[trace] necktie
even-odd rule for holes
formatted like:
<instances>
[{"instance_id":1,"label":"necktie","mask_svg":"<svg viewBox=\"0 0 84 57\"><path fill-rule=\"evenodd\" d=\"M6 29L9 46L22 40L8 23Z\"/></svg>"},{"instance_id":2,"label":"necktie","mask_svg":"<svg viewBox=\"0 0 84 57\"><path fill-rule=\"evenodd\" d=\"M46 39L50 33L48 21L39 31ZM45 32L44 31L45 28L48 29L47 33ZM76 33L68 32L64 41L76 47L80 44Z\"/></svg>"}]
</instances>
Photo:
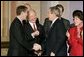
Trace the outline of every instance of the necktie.
<instances>
[{"instance_id":1,"label":"necktie","mask_svg":"<svg viewBox=\"0 0 84 57\"><path fill-rule=\"evenodd\" d=\"M35 26L35 24L33 24L33 30L36 31L37 30Z\"/></svg>"}]
</instances>

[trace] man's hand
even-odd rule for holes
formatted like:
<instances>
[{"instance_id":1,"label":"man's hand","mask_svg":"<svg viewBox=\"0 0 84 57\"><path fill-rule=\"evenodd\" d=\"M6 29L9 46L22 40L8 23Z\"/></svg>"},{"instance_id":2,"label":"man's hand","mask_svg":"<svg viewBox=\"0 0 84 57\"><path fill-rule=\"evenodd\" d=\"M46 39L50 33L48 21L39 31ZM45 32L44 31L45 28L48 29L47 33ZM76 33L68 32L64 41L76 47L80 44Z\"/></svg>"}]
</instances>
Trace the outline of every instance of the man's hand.
<instances>
[{"instance_id":1,"label":"man's hand","mask_svg":"<svg viewBox=\"0 0 84 57\"><path fill-rule=\"evenodd\" d=\"M41 45L40 45L36 43L33 45L33 48L35 51L42 50Z\"/></svg>"},{"instance_id":2,"label":"man's hand","mask_svg":"<svg viewBox=\"0 0 84 57\"><path fill-rule=\"evenodd\" d=\"M51 52L50 56L55 56L55 53Z\"/></svg>"},{"instance_id":3,"label":"man's hand","mask_svg":"<svg viewBox=\"0 0 84 57\"><path fill-rule=\"evenodd\" d=\"M38 30L34 32L32 34L30 34L34 37L39 35L39 31Z\"/></svg>"}]
</instances>

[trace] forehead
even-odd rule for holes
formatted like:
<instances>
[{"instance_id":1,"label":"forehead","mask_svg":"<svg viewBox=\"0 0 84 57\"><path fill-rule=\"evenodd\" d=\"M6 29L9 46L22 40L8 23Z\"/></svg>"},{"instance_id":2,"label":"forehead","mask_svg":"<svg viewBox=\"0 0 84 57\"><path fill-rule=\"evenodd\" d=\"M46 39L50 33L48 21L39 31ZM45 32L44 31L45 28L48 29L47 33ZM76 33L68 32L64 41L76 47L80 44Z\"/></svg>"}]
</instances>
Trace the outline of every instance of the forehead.
<instances>
[{"instance_id":1,"label":"forehead","mask_svg":"<svg viewBox=\"0 0 84 57\"><path fill-rule=\"evenodd\" d=\"M76 20L80 20L78 16L74 16L75 21Z\"/></svg>"},{"instance_id":2,"label":"forehead","mask_svg":"<svg viewBox=\"0 0 84 57\"><path fill-rule=\"evenodd\" d=\"M74 16L74 18L78 18L78 16Z\"/></svg>"},{"instance_id":3,"label":"forehead","mask_svg":"<svg viewBox=\"0 0 84 57\"><path fill-rule=\"evenodd\" d=\"M35 15L37 14L33 11L29 11L29 15Z\"/></svg>"}]
</instances>

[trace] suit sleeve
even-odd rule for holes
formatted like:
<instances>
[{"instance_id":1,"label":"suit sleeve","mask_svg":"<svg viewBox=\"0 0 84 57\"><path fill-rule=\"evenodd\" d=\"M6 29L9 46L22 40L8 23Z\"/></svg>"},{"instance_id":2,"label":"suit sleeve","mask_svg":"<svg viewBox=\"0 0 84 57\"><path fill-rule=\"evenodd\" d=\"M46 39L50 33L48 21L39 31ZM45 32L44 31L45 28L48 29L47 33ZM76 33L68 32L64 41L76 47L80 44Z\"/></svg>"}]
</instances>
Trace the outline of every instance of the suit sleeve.
<instances>
[{"instance_id":1,"label":"suit sleeve","mask_svg":"<svg viewBox=\"0 0 84 57\"><path fill-rule=\"evenodd\" d=\"M45 36L45 32L43 26L41 26L41 28L40 33L41 31L40 36L40 44L41 44L43 49L45 49L45 40L46 42Z\"/></svg>"},{"instance_id":2,"label":"suit sleeve","mask_svg":"<svg viewBox=\"0 0 84 57\"><path fill-rule=\"evenodd\" d=\"M20 45L29 50L32 49L33 46L31 45L34 43L27 43L29 42L25 39L24 34L22 34L21 28L21 24L17 23L13 25L12 24L11 31L13 34L16 40ZM29 47L29 45L30 45L30 46Z\"/></svg>"},{"instance_id":3,"label":"suit sleeve","mask_svg":"<svg viewBox=\"0 0 84 57\"><path fill-rule=\"evenodd\" d=\"M67 21L67 27L68 25L67 30L70 28L70 23L71 22Z\"/></svg>"},{"instance_id":4,"label":"suit sleeve","mask_svg":"<svg viewBox=\"0 0 84 57\"><path fill-rule=\"evenodd\" d=\"M67 31L70 27L70 23L69 20L66 20L66 25L65 23L66 29Z\"/></svg>"}]
</instances>

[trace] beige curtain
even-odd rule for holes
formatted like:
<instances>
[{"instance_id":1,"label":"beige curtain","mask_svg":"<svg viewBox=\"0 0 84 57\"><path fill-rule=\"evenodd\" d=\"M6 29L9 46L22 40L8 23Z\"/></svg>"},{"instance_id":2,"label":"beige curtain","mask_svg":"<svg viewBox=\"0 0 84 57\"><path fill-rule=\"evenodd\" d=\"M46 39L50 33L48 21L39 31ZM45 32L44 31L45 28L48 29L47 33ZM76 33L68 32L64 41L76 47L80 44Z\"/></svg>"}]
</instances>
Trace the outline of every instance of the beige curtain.
<instances>
[{"instance_id":1,"label":"beige curtain","mask_svg":"<svg viewBox=\"0 0 84 57\"><path fill-rule=\"evenodd\" d=\"M16 13L15 8L16 10L16 2L14 1L1 1L1 56L6 56L7 54L8 47L7 49L8 45L9 39L9 33L10 25L16 14L14 13Z\"/></svg>"},{"instance_id":2,"label":"beige curtain","mask_svg":"<svg viewBox=\"0 0 84 57\"><path fill-rule=\"evenodd\" d=\"M15 12L16 6L13 5L16 5L14 1L10 2L12 1L1 1L1 41L9 41L9 31L10 25L15 16Z\"/></svg>"}]
</instances>

